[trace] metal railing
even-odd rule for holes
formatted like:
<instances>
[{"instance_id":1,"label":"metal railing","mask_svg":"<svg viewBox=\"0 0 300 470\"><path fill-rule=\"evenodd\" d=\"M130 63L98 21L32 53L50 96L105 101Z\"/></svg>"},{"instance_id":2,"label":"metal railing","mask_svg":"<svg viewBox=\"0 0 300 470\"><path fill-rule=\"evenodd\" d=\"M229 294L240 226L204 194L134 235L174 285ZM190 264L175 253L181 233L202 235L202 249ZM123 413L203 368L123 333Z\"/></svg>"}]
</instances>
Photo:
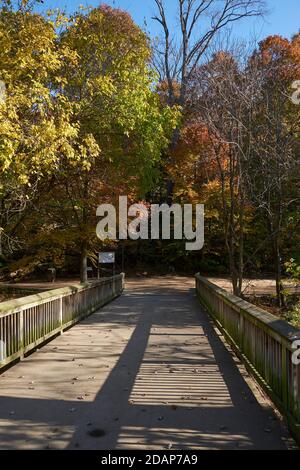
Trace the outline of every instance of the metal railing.
<instances>
[{"instance_id":1,"label":"metal railing","mask_svg":"<svg viewBox=\"0 0 300 470\"><path fill-rule=\"evenodd\" d=\"M264 388L272 400L286 417L292 433L300 444L300 365L296 365L292 359L295 352L294 345L296 340L300 340L300 330L269 313L233 295L213 284L206 279L196 274L196 288L200 301L213 317L220 329L251 372Z\"/></svg>"},{"instance_id":2,"label":"metal railing","mask_svg":"<svg viewBox=\"0 0 300 470\"><path fill-rule=\"evenodd\" d=\"M81 285L57 289L9 301L0 303L0 369L15 360L34 349L39 345L60 333L121 294L124 287L124 275L123 274L107 278Z\"/></svg>"}]
</instances>

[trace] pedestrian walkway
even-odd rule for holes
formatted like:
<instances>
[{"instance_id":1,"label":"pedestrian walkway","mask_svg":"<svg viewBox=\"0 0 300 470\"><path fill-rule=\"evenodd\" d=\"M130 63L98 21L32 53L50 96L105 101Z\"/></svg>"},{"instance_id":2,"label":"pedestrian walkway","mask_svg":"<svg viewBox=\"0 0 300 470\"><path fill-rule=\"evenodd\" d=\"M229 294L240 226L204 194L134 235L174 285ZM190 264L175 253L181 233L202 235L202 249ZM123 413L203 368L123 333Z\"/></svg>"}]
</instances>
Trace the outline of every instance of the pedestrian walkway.
<instances>
[{"instance_id":1,"label":"pedestrian walkway","mask_svg":"<svg viewBox=\"0 0 300 470\"><path fill-rule=\"evenodd\" d=\"M4 373L0 377L0 449L164 449L286 449L286 432L253 382L235 357L227 348L198 303L191 278L157 278L129 281L123 295Z\"/></svg>"}]
</instances>

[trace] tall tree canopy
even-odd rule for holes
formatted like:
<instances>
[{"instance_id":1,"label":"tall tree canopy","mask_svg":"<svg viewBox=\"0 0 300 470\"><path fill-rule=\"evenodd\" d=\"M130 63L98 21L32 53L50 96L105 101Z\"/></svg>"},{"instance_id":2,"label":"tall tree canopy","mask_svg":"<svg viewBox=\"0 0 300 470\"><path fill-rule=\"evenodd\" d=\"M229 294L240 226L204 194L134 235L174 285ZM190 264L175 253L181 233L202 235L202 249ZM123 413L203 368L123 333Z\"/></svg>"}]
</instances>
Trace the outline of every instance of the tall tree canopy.
<instances>
[{"instance_id":1,"label":"tall tree canopy","mask_svg":"<svg viewBox=\"0 0 300 470\"><path fill-rule=\"evenodd\" d=\"M114 203L119 193L140 197L152 187L158 175L158 167L162 151L168 144L170 135L178 120L179 110L163 106L154 90L155 75L150 68L151 50L149 40L127 13L101 4L99 8L82 11L69 18L61 14L47 19L22 7L16 10L6 7L1 10L0 26L2 45L1 52L4 65L1 69L1 76L7 87L7 100L1 107L0 137L2 146L1 161L2 166L3 204L2 219L7 218L7 194L10 190L12 210L8 221L1 221L2 235L12 236L16 222L23 223L24 207L15 197L16 193L10 182L15 182L19 192L22 187L21 201L30 199L29 212L38 200L36 217L30 213L30 225L23 230L31 241L27 249L35 258L46 259L50 238L63 250L70 248L82 256L82 279L86 277L87 256L93 257L99 245L95 238L96 208L104 199ZM22 218L15 215L22 208Z\"/></svg>"}]
</instances>

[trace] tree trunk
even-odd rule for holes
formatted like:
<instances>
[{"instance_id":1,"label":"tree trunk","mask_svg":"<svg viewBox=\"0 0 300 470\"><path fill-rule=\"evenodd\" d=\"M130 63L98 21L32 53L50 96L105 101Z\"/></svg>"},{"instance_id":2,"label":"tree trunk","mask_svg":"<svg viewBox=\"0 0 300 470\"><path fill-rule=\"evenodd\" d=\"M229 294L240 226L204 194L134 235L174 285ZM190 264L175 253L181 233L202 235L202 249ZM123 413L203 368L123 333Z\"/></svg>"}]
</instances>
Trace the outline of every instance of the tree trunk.
<instances>
[{"instance_id":1,"label":"tree trunk","mask_svg":"<svg viewBox=\"0 0 300 470\"><path fill-rule=\"evenodd\" d=\"M239 253L238 264L238 296L243 297L242 293L243 289L244 265L244 220L245 202L243 184L243 174L241 166L241 162L239 161L240 184L239 205L239 245L238 249Z\"/></svg>"},{"instance_id":2,"label":"tree trunk","mask_svg":"<svg viewBox=\"0 0 300 470\"><path fill-rule=\"evenodd\" d=\"M87 270L87 247L86 242L83 242L82 244L80 260L80 279L81 283L86 283L88 279Z\"/></svg>"},{"instance_id":3,"label":"tree trunk","mask_svg":"<svg viewBox=\"0 0 300 470\"><path fill-rule=\"evenodd\" d=\"M88 258L87 260L88 247L88 243L86 239L84 239L84 231L83 235L81 247L80 273L81 283L85 283L88 281L87 266ZM88 201L89 189L89 175L90 174L86 173L84 183L84 189L83 193L84 201ZM88 223L88 208L87 204L84 204L82 214L82 222L83 232Z\"/></svg>"},{"instance_id":4,"label":"tree trunk","mask_svg":"<svg viewBox=\"0 0 300 470\"><path fill-rule=\"evenodd\" d=\"M281 263L281 259L279 243L277 234L276 236L275 234L274 245L274 266L275 270L276 288L276 294L278 306L281 308L284 307L285 303L285 299L282 282Z\"/></svg>"},{"instance_id":5,"label":"tree trunk","mask_svg":"<svg viewBox=\"0 0 300 470\"><path fill-rule=\"evenodd\" d=\"M231 280L233 289L233 293L234 295L239 296L239 285L238 281L239 277L238 276L238 272L236 268L235 259L235 251L233 247L232 246L232 240L230 240L228 245L229 247L228 251L229 259L229 267Z\"/></svg>"}]
</instances>

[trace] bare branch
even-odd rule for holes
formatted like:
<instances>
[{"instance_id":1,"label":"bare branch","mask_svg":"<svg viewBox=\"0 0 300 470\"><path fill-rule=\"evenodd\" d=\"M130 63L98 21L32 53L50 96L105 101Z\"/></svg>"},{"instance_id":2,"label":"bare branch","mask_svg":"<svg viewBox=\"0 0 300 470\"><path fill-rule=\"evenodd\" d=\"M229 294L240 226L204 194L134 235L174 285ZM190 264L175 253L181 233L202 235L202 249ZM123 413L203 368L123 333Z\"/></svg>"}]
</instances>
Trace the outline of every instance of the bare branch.
<instances>
[{"instance_id":1,"label":"bare branch","mask_svg":"<svg viewBox=\"0 0 300 470\"><path fill-rule=\"evenodd\" d=\"M198 66L204 54L220 32L232 24L248 17L260 16L266 13L265 0L177 0L180 29L180 38L177 46L175 41L170 39L170 30L167 19L166 12L166 8L163 0L154 0L157 7L157 14L152 18L162 26L164 37L164 72L170 88L170 99L174 99L174 91L171 71L175 69L174 58L180 57L180 63L176 62L176 76L180 77L181 89L180 104L184 103L186 94L187 82ZM174 54L174 47L177 47L179 53Z\"/></svg>"}]
</instances>

